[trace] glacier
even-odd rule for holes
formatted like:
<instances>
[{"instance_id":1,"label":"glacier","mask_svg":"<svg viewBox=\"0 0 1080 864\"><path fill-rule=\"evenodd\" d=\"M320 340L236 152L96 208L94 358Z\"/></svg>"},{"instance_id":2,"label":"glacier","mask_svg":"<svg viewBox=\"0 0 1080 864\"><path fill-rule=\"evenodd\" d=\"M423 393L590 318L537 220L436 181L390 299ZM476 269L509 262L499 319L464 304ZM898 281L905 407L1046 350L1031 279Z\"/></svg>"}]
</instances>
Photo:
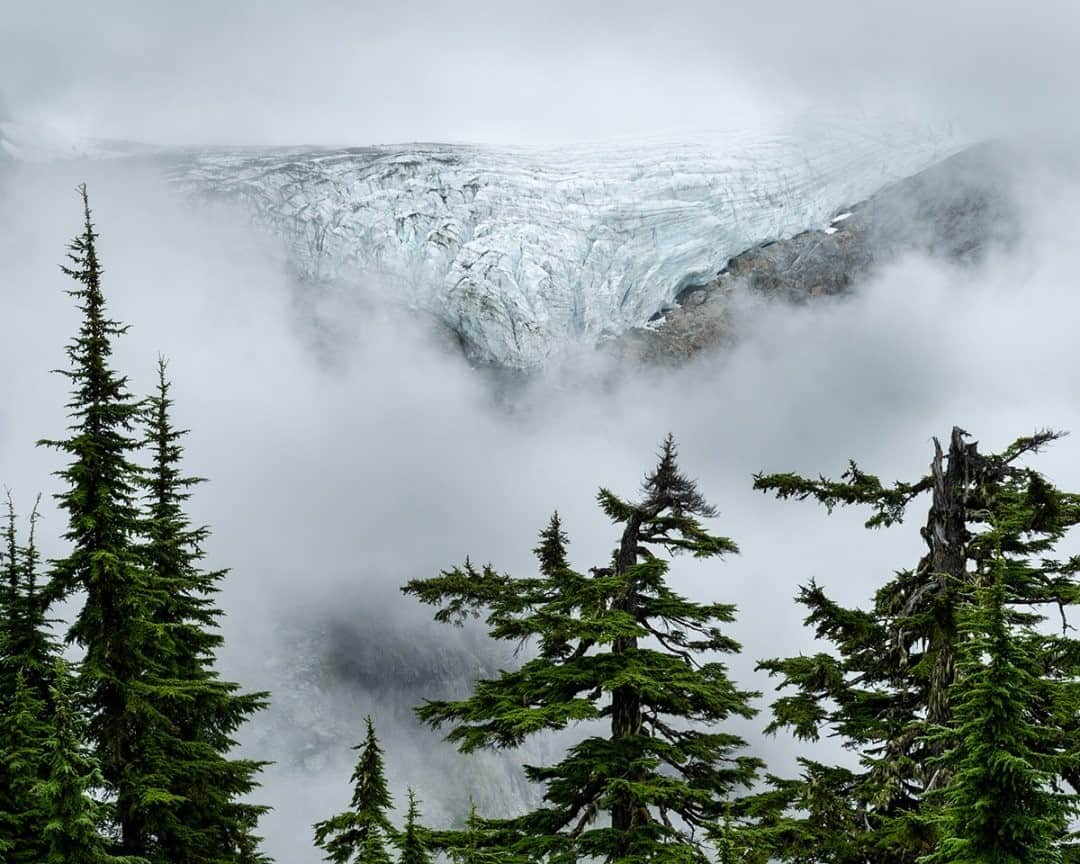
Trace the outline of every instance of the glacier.
<instances>
[{"instance_id":1,"label":"glacier","mask_svg":"<svg viewBox=\"0 0 1080 864\"><path fill-rule=\"evenodd\" d=\"M432 315L455 332L473 360L509 368L533 369L576 346L589 346L643 325L669 307L682 290L710 282L731 258L751 246L829 224L830 218L892 183L934 164L971 143L947 128L910 122L827 118L795 122L777 128L700 133L680 138L549 147L422 144L337 148L200 148L181 150L73 137L0 119L0 162L147 157L158 160L171 180L196 195L238 201L261 226L282 240L292 267L307 283L391 301Z\"/></svg>"},{"instance_id":2,"label":"glacier","mask_svg":"<svg viewBox=\"0 0 1080 864\"><path fill-rule=\"evenodd\" d=\"M729 258L753 244L824 225L843 208L957 151L966 143L950 131L925 125L821 120L777 131L731 131L697 135L677 141L657 140L548 148L426 144L353 148L203 149L185 152L171 168L172 179L190 189L243 202L258 222L285 240L292 263L306 280L362 289L432 314L455 331L474 360L520 369L535 368L570 346L592 343L642 325L688 287L714 278Z\"/></svg>"}]
</instances>

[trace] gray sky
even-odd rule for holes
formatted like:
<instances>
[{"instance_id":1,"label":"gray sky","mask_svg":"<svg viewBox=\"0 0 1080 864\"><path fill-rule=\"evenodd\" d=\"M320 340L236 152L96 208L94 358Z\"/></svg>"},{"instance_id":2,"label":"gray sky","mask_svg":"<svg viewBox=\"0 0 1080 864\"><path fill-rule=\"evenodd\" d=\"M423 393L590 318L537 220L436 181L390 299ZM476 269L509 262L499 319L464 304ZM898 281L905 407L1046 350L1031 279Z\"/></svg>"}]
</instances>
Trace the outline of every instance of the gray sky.
<instances>
[{"instance_id":1,"label":"gray sky","mask_svg":"<svg viewBox=\"0 0 1080 864\"><path fill-rule=\"evenodd\" d=\"M1074 177L1026 177L1022 247L968 272L915 257L896 262L851 300L796 309L746 309L741 347L674 374L637 375L606 389L543 382L514 413L495 406L482 376L426 343L423 331L345 307L329 311L353 338L330 370L307 350L279 250L232 211L194 211L157 177L118 163L20 167L0 176L0 318L11 323L0 338L0 478L25 509L36 491L54 492L57 456L32 444L64 429L65 381L53 374L77 322L57 266L79 223L74 184L87 179L97 214L111 311L133 327L115 355L139 392L150 388L158 350L171 356L179 422L190 429L188 466L213 481L193 498L195 517L212 525L211 564L233 568L222 599L227 608L225 670L253 687L276 684L281 620L303 609L317 621L356 598L356 615L398 616L411 628L423 619L395 587L472 555L518 573L528 571L536 532L558 507L571 536L573 562L584 568L604 560L615 538L592 498L600 483L631 493L668 430L682 442L684 465L722 512L715 528L739 541L744 554L716 567L679 563L676 584L696 597L737 602L745 653L732 662L741 685L769 688L752 670L756 659L808 646L801 612L790 600L799 584L814 576L841 600L864 603L895 568L913 565L921 548L915 525L867 535L855 513L826 516L809 504L775 503L750 490L750 474L759 469L840 472L850 456L887 477L911 478L928 464L931 437L959 422L995 449L1043 424L1080 431L1077 342L1080 196ZM951 118L975 131L1073 132L1079 13L1072 2L688 3L397 4L232 2L7 3L0 35L0 89L16 119L81 134L172 143L368 142L419 139L545 142L748 124L779 111L882 111ZM287 751L255 754L282 760L259 797L276 808L262 826L282 864L314 864L307 826L346 803L351 737L344 735L339 762L314 775L293 773ZM441 746L435 734L387 748L397 790L410 782L435 801L422 770ZM1037 463L1066 488L1080 488L1080 436L1061 441ZM62 516L47 507L41 536L49 554L58 553ZM754 737L782 773L798 748ZM282 692L274 710L290 710L290 693ZM350 719L369 709L360 692Z\"/></svg>"},{"instance_id":2,"label":"gray sky","mask_svg":"<svg viewBox=\"0 0 1080 864\"><path fill-rule=\"evenodd\" d=\"M111 0L95 3L10 1L0 31L0 88L17 117L77 134L165 143L369 143L422 140L540 143L732 126L779 112L863 111L951 118L975 131L1073 128L1073 86L1080 72L1080 7L1069 0L882 0L691 2L569 2L373 2L252 0L192 0L182 4Z\"/></svg>"}]
</instances>

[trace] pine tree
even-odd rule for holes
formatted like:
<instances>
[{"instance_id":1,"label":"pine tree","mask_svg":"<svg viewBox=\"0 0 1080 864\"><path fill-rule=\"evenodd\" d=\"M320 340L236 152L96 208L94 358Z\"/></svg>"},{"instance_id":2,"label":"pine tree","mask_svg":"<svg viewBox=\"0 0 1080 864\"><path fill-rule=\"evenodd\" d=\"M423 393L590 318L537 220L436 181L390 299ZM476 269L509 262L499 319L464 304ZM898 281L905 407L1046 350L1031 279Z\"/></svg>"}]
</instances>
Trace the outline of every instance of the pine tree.
<instances>
[{"instance_id":1,"label":"pine tree","mask_svg":"<svg viewBox=\"0 0 1080 864\"><path fill-rule=\"evenodd\" d=\"M852 463L841 480L808 479L789 474L757 476L755 486L783 497L814 498L826 505L865 504L873 510L866 527L882 527L901 522L914 501L925 492L932 497L923 536L929 549L914 569L901 571L879 589L869 610L840 607L813 579L798 594L817 637L832 644L836 652L769 660L758 665L796 692L777 698L768 732L786 728L805 741L834 734L859 760L853 769L802 759L803 775L794 780L769 777L771 789L744 801L739 814L754 826L743 834L743 847L754 860L823 861L847 864L869 860L907 864L935 849L938 834L931 793L948 784L951 768L938 760L943 748L940 738L927 737L926 729L950 726L957 657L964 643L957 612L975 595L973 576L991 559L997 542L1008 559L1005 577L1010 596L1035 609L1076 604L1075 562L1058 563L1048 558L1056 544L1080 518L1080 497L1055 489L1043 476L1017 462L1059 436L1048 431L1020 439L1000 454L981 454L961 429L955 428L946 455L937 440L929 474L915 481L887 486ZM1044 747L1075 752L1080 744L1080 715L1049 712L1043 732ZM1064 675L1067 653L1045 651L1040 658L1050 676ZM1009 527L997 535L985 528L994 519ZM1077 786L1080 774L1070 769L1061 779Z\"/></svg>"},{"instance_id":2,"label":"pine tree","mask_svg":"<svg viewBox=\"0 0 1080 864\"><path fill-rule=\"evenodd\" d=\"M66 468L56 473L68 486L56 498L69 519L65 538L72 546L69 555L53 562L48 594L55 601L81 589L87 595L66 638L85 649L79 691L89 715L88 733L107 789L115 795L120 854L142 854L149 846L143 821L145 801L167 793L137 759L136 742L149 717L154 716L154 696L145 680L150 665L144 651L150 643L146 622L159 598L153 597L136 548L139 520L135 498L140 472L131 457L139 445L133 430L142 406L128 393L127 380L111 367L112 342L128 329L108 317L101 287L101 269L96 250L96 235L85 187L80 187L85 229L69 246L70 265L61 269L79 285L67 293L77 299L83 318L78 334L66 349L71 368L59 371L71 382L69 438L38 442L64 452L71 460Z\"/></svg>"},{"instance_id":3,"label":"pine tree","mask_svg":"<svg viewBox=\"0 0 1080 864\"><path fill-rule=\"evenodd\" d=\"M204 480L181 474L183 430L173 428L165 360L159 359L157 393L147 400L143 417L146 447L153 462L142 478L146 508L140 552L145 573L158 601L149 610L148 630L153 635L148 650L155 710L136 746L144 767L153 766L162 791L147 802L144 827L154 839L152 860L168 864L223 864L253 853L243 849L254 837L250 831L266 808L241 801L256 785L255 776L265 763L227 757L235 742L231 736L253 713L266 706L266 693L241 694L237 684L220 680L214 666L216 652L224 641L216 625L221 613L213 600L226 571L205 571L199 567L209 529L192 526L183 509L192 488Z\"/></svg>"},{"instance_id":4,"label":"pine tree","mask_svg":"<svg viewBox=\"0 0 1080 864\"><path fill-rule=\"evenodd\" d=\"M734 653L740 646L719 628L734 618L734 606L720 603L699 604L674 592L665 581L669 561L654 554L654 548L706 558L738 551L733 541L709 533L699 521L716 513L678 468L674 441L668 436L657 469L645 477L641 501L629 502L602 488L597 496L602 510L623 530L609 565L578 574L566 561L567 538L556 513L540 536L538 577L515 578L468 562L435 578L412 581L402 590L438 607L435 619L460 623L468 616L484 614L492 637L519 642L536 639L537 655L517 669L476 683L473 695L461 701L428 701L416 713L432 726L450 725L448 739L464 750L516 747L540 730L561 729L579 721L606 721L610 731L582 738L557 765L525 767L527 778L544 786L544 805L514 820L485 820L486 827L503 832L503 853L527 860L571 861L590 858L614 862L644 861L703 862L710 860L702 832L714 828L733 789L751 783L761 761L737 752L745 742L717 726L731 716L752 717L751 693L735 688L722 662L699 660L701 653Z\"/></svg>"},{"instance_id":5,"label":"pine tree","mask_svg":"<svg viewBox=\"0 0 1080 864\"><path fill-rule=\"evenodd\" d=\"M418 800L411 787L408 791L408 806L405 824L399 838L400 855L398 864L431 864L431 857L428 850L428 845L423 827L419 823L419 813Z\"/></svg>"},{"instance_id":6,"label":"pine tree","mask_svg":"<svg viewBox=\"0 0 1080 864\"><path fill-rule=\"evenodd\" d=\"M351 778L354 789L349 809L314 825L315 845L327 852L326 860L339 864L389 864L390 859L385 843L397 835L387 815L393 804L385 778L383 754L378 742L372 717L366 719L366 737L363 743L354 748L360 754Z\"/></svg>"},{"instance_id":7,"label":"pine tree","mask_svg":"<svg viewBox=\"0 0 1080 864\"><path fill-rule=\"evenodd\" d=\"M1043 637L1026 626L1016 632L1009 622L1005 576L1008 561L998 553L985 576L989 584L979 588L976 601L965 605L958 618L963 639L952 696L952 725L931 730L933 738L949 745L931 764L949 771L950 782L935 794L943 808L933 816L943 836L935 852L921 859L921 864L1055 864L1062 861L1062 845L1070 817L1077 814L1077 796L1064 794L1057 788L1063 771L1077 768L1078 754L1045 749L1039 707L1049 704L1075 707L1080 681L1046 679L1039 658Z\"/></svg>"}]
</instances>

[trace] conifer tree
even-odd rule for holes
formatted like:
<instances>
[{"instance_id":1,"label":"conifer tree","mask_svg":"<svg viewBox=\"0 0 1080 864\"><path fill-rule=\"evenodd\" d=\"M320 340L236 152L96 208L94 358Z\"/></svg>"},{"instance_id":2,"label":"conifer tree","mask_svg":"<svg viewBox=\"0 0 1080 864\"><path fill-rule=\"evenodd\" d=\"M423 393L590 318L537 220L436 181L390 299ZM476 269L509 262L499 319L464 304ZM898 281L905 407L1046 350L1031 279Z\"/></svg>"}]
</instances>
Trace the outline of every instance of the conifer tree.
<instances>
[{"instance_id":1,"label":"conifer tree","mask_svg":"<svg viewBox=\"0 0 1080 864\"><path fill-rule=\"evenodd\" d=\"M393 804L385 778L383 754L378 742L372 717L366 719L366 736L364 742L353 749L359 751L359 757L351 778L354 789L349 809L314 825L315 845L327 852L325 859L336 864L389 864L390 859L385 843L397 835L387 815Z\"/></svg>"},{"instance_id":2,"label":"conifer tree","mask_svg":"<svg viewBox=\"0 0 1080 864\"><path fill-rule=\"evenodd\" d=\"M1080 497L1056 489L1041 474L1018 463L1059 436L1049 431L1019 439L999 454L982 454L961 429L954 428L946 455L937 440L928 475L888 486L852 463L841 480L809 479L790 474L757 476L755 486L784 498L815 498L828 507L860 503L872 509L866 527L877 528L901 522L912 503L925 492L932 498L922 534L928 550L914 569L900 571L877 591L871 609L848 609L833 601L813 579L799 593L817 637L832 644L835 652L768 660L758 666L781 679L779 687L795 690L776 699L768 732L785 728L806 741L833 734L859 759L854 769L802 759L803 775L796 780L769 777L771 789L744 801L739 814L753 826L741 835L744 849L753 860L820 861L848 864L869 860L907 864L935 849L938 837L932 793L948 784L952 768L941 760L943 740L927 735L927 728L950 727L957 658L965 638L957 613L975 595L973 576L991 559L998 542L1008 561L1004 577L1009 596L1034 609L1059 608L1064 612L1079 600L1075 577L1076 561L1058 563L1050 558L1057 543L1080 518ZM1075 753L1080 745L1080 715L1046 709L1042 746ZM1043 651L1039 659L1049 677L1065 675L1069 651ZM1080 774L1070 768L1060 778L1076 787ZM1010 527L996 535L985 527L995 521Z\"/></svg>"},{"instance_id":3,"label":"conifer tree","mask_svg":"<svg viewBox=\"0 0 1080 864\"><path fill-rule=\"evenodd\" d=\"M154 598L136 548L139 520L135 498L140 473L132 458L139 444L133 430L142 406L128 392L127 379L112 368L112 343L128 329L108 316L101 286L101 270L86 189L80 186L85 227L69 246L70 265L61 269L79 285L67 293L77 299L83 319L78 333L66 349L71 368L58 371L71 382L69 438L38 442L62 451L71 461L57 474L68 486L56 498L69 519L65 539L72 545L68 556L52 562L48 595L56 601L82 589L87 595L66 638L84 648L79 691L88 715L88 734L107 789L115 795L120 854L142 854L149 846L143 821L145 802L168 791L138 761L135 744L155 702L145 675L151 666L144 652L150 643L146 621L160 598Z\"/></svg>"},{"instance_id":4,"label":"conifer tree","mask_svg":"<svg viewBox=\"0 0 1080 864\"><path fill-rule=\"evenodd\" d=\"M3 591L0 601L0 784L0 859L15 864L41 861L43 815L30 794L36 782L43 776L45 743L50 733L48 699L56 647L49 636L45 608L37 589L38 555L34 536L38 513L36 504L31 514L29 538L25 546L20 546L16 534L14 506L9 493L7 503L7 519L3 534Z\"/></svg>"},{"instance_id":5,"label":"conifer tree","mask_svg":"<svg viewBox=\"0 0 1080 864\"><path fill-rule=\"evenodd\" d=\"M461 701L428 701L416 713L432 726L450 725L448 739L464 750L514 747L541 730L562 729L578 721L605 721L608 733L585 736L554 766L525 766L528 778L543 785L544 803L538 809L512 820L483 820L488 829L502 831L502 853L526 860L571 861L575 860L705 862L710 858L702 833L714 828L733 789L751 783L761 761L738 753L745 742L718 725L733 715L751 717L750 693L736 688L722 663L700 658L701 653L734 653L740 648L719 626L734 619L734 606L721 603L698 604L670 589L665 579L669 562L654 552L659 549L707 558L738 551L733 541L709 533L699 521L716 513L677 466L675 445L670 436L663 444L658 467L645 477L641 499L631 503L602 488L597 496L602 509L622 531L611 561L586 575L571 569L566 556L567 538L556 513L540 536L538 576L517 578L469 563L433 578L411 581L403 590L438 608L435 619L460 623L470 615L485 615L490 634L497 639L536 642L537 655L517 669L476 683L473 695Z\"/></svg>"},{"instance_id":6,"label":"conifer tree","mask_svg":"<svg viewBox=\"0 0 1080 864\"><path fill-rule=\"evenodd\" d=\"M10 704L0 718L0 741L3 747L2 760L10 798L4 813L0 834L3 840L4 861L8 864L37 864L42 858L42 833L44 822L44 810L34 801L33 792L42 775L44 766L44 746L50 731L46 721L46 706L36 695L20 670L16 675L16 688Z\"/></svg>"},{"instance_id":7,"label":"conifer tree","mask_svg":"<svg viewBox=\"0 0 1080 864\"><path fill-rule=\"evenodd\" d=\"M515 855L503 845L501 832L493 828L479 815L474 801L470 800L470 807L464 830L443 836L449 836L448 855L453 864L524 864L525 859Z\"/></svg>"},{"instance_id":8,"label":"conifer tree","mask_svg":"<svg viewBox=\"0 0 1080 864\"><path fill-rule=\"evenodd\" d=\"M40 443L62 450L71 460L58 474L68 485L57 497L68 518L69 555L53 563L48 595L53 602L81 589L87 595L67 638L86 649L80 668L79 705L89 718L88 733L117 825L117 845L109 851L162 864L261 860L254 831L258 815L266 809L239 800L253 788L262 763L227 758L234 732L252 713L265 705L265 694L241 694L237 685L219 680L212 664L222 636L213 629L219 614L212 598L223 571L203 572L198 566L207 529L191 527L182 509L190 487L201 481L180 475L181 432L170 427L168 389L161 363L158 393L147 406L130 396L126 379L111 367L112 344L127 328L107 316L93 225L85 187L81 187L85 229L71 244L66 272L79 286L68 293L78 300L84 321L67 350L71 368L62 371L72 384L69 438ZM153 466L145 473L134 463L134 454L144 443L151 448ZM138 492L144 492L149 514L144 518L138 508ZM145 441L137 435L140 421L146 424Z\"/></svg>"},{"instance_id":9,"label":"conifer tree","mask_svg":"<svg viewBox=\"0 0 1080 864\"><path fill-rule=\"evenodd\" d=\"M1008 563L999 553L993 560L974 601L965 604L959 616L961 641L956 683L952 689L952 725L931 730L931 735L949 747L931 763L950 772L949 784L935 791L941 809L933 815L942 836L935 852L919 860L923 864L966 864L973 861L989 864L1056 864L1063 860L1062 847L1070 817L1077 813L1077 795L1062 794L1059 777L1078 764L1078 754L1043 747L1040 708L1047 705L1076 709L1080 680L1048 680L1039 659L1043 637L1023 625L1018 631L1010 626L1005 574Z\"/></svg>"},{"instance_id":10,"label":"conifer tree","mask_svg":"<svg viewBox=\"0 0 1080 864\"><path fill-rule=\"evenodd\" d=\"M152 769L162 791L147 803L144 828L154 839L152 860L168 864L220 864L238 860L254 836L250 832L264 808L241 800L256 787L255 776L265 763L227 757L235 742L231 735L255 712L266 706L267 693L241 694L236 683L222 681L214 669L215 653L224 641L216 625L220 614L214 599L225 571L204 571L200 566L208 528L192 526L183 509L192 489L202 478L184 476L181 470L183 430L173 428L166 362L159 360L157 393L148 399L142 418L151 465L142 477L145 507L140 553L147 580L154 588L155 603L148 608L150 643L146 653L152 680L150 692L154 699L154 713L149 716L136 746L142 766Z\"/></svg>"},{"instance_id":11,"label":"conifer tree","mask_svg":"<svg viewBox=\"0 0 1080 864\"><path fill-rule=\"evenodd\" d=\"M107 824L107 808L92 797L94 790L101 787L104 781L93 755L84 749L85 731L72 697L70 676L63 661L57 660L51 699L53 707L51 732L45 752L46 769L44 778L37 783L33 792L37 805L46 816L40 839L44 846L43 864L147 864L144 858L109 854L109 844L101 831Z\"/></svg>"},{"instance_id":12,"label":"conifer tree","mask_svg":"<svg viewBox=\"0 0 1080 864\"><path fill-rule=\"evenodd\" d=\"M51 635L51 622L47 616L47 602L38 583L40 558L35 539L37 523L39 519L40 495L30 514L28 537L25 546L19 546L14 532L14 508L9 496L8 505L9 520L5 532L10 562L7 568L7 584L9 591L5 606L7 612L0 635L0 680L11 681L6 676L21 673L36 697L46 704L48 700L54 663L58 648Z\"/></svg>"},{"instance_id":13,"label":"conifer tree","mask_svg":"<svg viewBox=\"0 0 1080 864\"><path fill-rule=\"evenodd\" d=\"M408 806L405 824L399 838L400 853L398 864L431 864L431 857L429 853L424 829L419 823L419 812L418 801L414 791L410 788L408 792Z\"/></svg>"}]
</instances>

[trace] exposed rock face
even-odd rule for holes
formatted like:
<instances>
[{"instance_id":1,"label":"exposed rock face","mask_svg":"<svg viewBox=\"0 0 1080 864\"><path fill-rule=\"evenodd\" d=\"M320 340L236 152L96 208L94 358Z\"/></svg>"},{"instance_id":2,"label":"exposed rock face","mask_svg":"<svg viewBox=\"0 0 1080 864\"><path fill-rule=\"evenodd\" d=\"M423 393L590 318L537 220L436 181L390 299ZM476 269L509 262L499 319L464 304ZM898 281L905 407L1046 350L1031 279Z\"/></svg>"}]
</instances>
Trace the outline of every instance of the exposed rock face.
<instances>
[{"instance_id":1,"label":"exposed rock face","mask_svg":"<svg viewBox=\"0 0 1080 864\"><path fill-rule=\"evenodd\" d=\"M364 715L372 714L386 753L389 781L397 801L403 800L406 785L413 786L425 802L424 817L434 824L448 824L468 811L470 797L484 813L508 813L536 803L537 789L525 780L519 762L542 762L559 749L556 739L533 740L511 756L487 751L465 757L442 739L445 733L421 725L412 710L425 700L467 697L475 679L496 677L500 669L518 664L513 647L487 639L480 625L457 628L434 622L427 607L400 609L400 595L370 590L339 596L336 606L294 604L275 616L273 631L274 652L243 658L249 666L235 674L251 686L273 688L270 709L257 715L243 731L244 745L251 754L276 759L266 776L270 786L311 785L312 820L336 811L344 802L330 795L337 787L323 789L322 780L347 778L356 754L349 749L362 738Z\"/></svg>"},{"instance_id":2,"label":"exposed rock face","mask_svg":"<svg viewBox=\"0 0 1080 864\"><path fill-rule=\"evenodd\" d=\"M892 185L864 201L838 211L827 229L806 231L787 239L757 245L730 259L716 280L684 290L658 320L608 344L607 349L622 357L634 357L661 364L676 365L704 349L734 341L731 296L736 291L793 302L806 302L821 296L844 294L878 267L906 252L916 251L959 262L975 262L994 243L1008 243L1018 236L1019 228L1010 194L1013 161L1003 145L986 144L971 148L913 176Z\"/></svg>"}]
</instances>

